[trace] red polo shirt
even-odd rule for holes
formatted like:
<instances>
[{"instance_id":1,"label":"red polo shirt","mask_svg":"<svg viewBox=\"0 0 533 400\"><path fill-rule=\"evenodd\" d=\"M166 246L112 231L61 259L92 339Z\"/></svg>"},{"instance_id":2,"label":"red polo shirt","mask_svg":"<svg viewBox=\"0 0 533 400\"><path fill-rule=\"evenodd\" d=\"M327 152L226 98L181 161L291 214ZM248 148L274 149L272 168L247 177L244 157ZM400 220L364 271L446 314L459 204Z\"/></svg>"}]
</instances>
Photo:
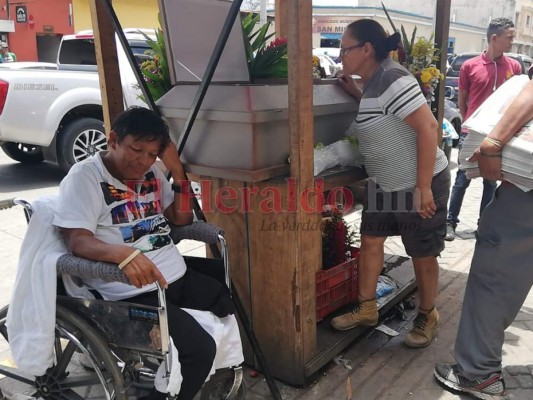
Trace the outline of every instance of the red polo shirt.
<instances>
[{"instance_id":1,"label":"red polo shirt","mask_svg":"<svg viewBox=\"0 0 533 400\"><path fill-rule=\"evenodd\" d=\"M468 105L465 120L504 82L512 76L521 74L521 67L518 61L504 55L493 61L488 58L485 52L464 62L461 68L458 86L459 90L467 92Z\"/></svg>"}]
</instances>

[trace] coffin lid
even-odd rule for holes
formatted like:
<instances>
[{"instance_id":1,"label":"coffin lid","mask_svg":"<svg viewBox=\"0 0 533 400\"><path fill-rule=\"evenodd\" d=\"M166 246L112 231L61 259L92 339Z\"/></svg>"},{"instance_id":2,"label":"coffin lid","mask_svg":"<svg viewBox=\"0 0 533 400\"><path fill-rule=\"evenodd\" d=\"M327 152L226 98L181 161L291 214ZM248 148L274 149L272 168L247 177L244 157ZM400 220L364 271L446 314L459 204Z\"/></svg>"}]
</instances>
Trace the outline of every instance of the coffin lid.
<instances>
[{"instance_id":1,"label":"coffin lid","mask_svg":"<svg viewBox=\"0 0 533 400\"><path fill-rule=\"evenodd\" d=\"M161 22L162 28L166 35L170 54L169 60L172 60L171 77L173 84L178 84L182 82L197 82L201 81L232 4L230 0L160 0L163 10L164 18ZM250 82L245 50L241 20L239 15L234 24L212 80L214 82Z\"/></svg>"}]
</instances>

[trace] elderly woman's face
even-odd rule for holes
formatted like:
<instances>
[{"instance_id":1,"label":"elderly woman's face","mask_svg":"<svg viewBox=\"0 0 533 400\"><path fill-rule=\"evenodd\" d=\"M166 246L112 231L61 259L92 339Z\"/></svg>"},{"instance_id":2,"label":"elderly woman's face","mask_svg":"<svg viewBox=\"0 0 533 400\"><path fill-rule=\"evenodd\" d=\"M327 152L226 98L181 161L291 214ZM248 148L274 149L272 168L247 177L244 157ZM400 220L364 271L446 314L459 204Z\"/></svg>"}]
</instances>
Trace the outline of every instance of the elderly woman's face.
<instances>
[{"instance_id":1,"label":"elderly woman's face","mask_svg":"<svg viewBox=\"0 0 533 400\"><path fill-rule=\"evenodd\" d=\"M341 39L340 55L343 67L344 72L348 74L357 74L358 70L365 58L364 49L365 43L360 41L356 39L347 31L345 31Z\"/></svg>"}]
</instances>

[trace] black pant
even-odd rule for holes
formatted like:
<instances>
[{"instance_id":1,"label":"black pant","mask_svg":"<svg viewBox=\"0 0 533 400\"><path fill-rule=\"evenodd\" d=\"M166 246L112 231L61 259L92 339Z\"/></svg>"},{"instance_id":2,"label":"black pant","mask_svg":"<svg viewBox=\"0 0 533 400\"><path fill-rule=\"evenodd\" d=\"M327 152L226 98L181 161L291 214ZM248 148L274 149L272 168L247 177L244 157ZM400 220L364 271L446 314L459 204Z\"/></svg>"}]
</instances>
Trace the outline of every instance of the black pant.
<instances>
[{"instance_id":1,"label":"black pant","mask_svg":"<svg viewBox=\"0 0 533 400\"><path fill-rule=\"evenodd\" d=\"M169 332L178 351L183 380L180 392L178 396L178 400L192 400L202 387L212 367L216 352L216 346L213 339L198 323L192 316L180 308L186 308L210 311L219 317L223 317L234 313L234 307L226 286L215 279L187 268L186 274L178 280L170 284L166 292ZM153 306L158 306L157 290L122 300L129 302Z\"/></svg>"}]
</instances>

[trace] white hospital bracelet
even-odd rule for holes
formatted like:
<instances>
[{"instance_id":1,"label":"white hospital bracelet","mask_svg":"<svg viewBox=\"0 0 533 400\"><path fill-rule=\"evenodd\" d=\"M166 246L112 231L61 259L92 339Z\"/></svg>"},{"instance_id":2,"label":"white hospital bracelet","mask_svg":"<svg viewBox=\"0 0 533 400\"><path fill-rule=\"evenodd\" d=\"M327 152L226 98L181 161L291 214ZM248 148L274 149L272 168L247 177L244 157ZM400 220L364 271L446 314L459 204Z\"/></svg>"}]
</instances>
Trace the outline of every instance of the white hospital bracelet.
<instances>
[{"instance_id":1,"label":"white hospital bracelet","mask_svg":"<svg viewBox=\"0 0 533 400\"><path fill-rule=\"evenodd\" d=\"M137 255L141 253L141 250L137 249L133 252L117 266L121 270L134 259Z\"/></svg>"}]
</instances>

